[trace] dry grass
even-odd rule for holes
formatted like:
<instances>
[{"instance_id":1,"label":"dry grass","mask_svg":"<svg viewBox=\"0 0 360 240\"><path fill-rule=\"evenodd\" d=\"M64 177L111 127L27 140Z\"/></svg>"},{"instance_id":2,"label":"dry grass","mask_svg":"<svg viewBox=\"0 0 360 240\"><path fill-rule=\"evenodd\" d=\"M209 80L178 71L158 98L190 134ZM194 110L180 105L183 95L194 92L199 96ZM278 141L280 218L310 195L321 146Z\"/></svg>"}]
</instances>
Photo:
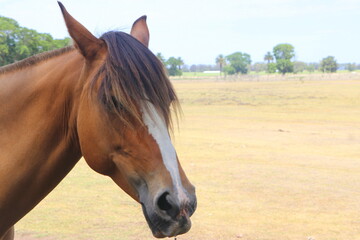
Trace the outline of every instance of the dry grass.
<instances>
[{"instance_id":1,"label":"dry grass","mask_svg":"<svg viewBox=\"0 0 360 240\"><path fill-rule=\"evenodd\" d=\"M189 233L176 239L201 239L214 240L227 239L266 240L307 239L311 236L315 239L360 239L360 124L360 81L344 80L338 81L290 81L250 82L178 81L174 83L180 97L185 117L175 138L175 143L181 162L191 181L196 185L199 203L197 211L193 217L193 228ZM35 238L74 239L132 239L151 239L151 234L147 227L139 206L117 188L110 180L91 171L82 160L55 191L17 225L18 234L31 234Z\"/></svg>"}]
</instances>

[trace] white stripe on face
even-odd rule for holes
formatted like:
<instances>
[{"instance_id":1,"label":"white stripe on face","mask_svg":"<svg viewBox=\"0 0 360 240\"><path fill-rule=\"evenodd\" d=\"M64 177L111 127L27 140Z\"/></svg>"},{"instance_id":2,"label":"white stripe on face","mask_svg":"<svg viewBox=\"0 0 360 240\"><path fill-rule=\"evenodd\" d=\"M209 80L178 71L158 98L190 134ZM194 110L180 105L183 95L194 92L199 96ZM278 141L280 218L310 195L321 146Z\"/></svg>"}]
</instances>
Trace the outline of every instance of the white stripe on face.
<instances>
[{"instance_id":1,"label":"white stripe on face","mask_svg":"<svg viewBox=\"0 0 360 240\"><path fill-rule=\"evenodd\" d=\"M149 132L158 144L162 157L163 162L166 168L169 172L172 179L175 190L178 196L180 202L187 201L188 198L184 191L180 177L177 159L176 152L172 144L165 121L159 114L153 105L146 101L147 107L142 106L142 114L143 120L148 129Z\"/></svg>"}]
</instances>

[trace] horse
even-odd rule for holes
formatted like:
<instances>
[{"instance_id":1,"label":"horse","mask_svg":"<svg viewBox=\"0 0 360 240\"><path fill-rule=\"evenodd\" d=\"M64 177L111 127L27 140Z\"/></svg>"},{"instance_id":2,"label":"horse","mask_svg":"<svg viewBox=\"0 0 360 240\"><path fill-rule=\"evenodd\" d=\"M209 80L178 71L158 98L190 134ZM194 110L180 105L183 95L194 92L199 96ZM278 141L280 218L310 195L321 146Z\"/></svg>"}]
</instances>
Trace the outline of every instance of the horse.
<instances>
[{"instance_id":1,"label":"horse","mask_svg":"<svg viewBox=\"0 0 360 240\"><path fill-rule=\"evenodd\" d=\"M146 16L142 16L133 23L130 34L122 32L110 31L97 38L67 12L64 6L58 2L70 36L73 40L73 46L39 54L0 69L0 240L14 239L14 225L56 187L82 157L92 169L98 173L109 177L125 192L142 206L143 213L154 237L159 238L176 236L187 232L191 227L190 217L194 213L197 203L195 189L184 173L171 140L171 129L174 110L179 112L179 100L162 64L148 48L149 40L149 32L146 21Z\"/></svg>"}]
</instances>

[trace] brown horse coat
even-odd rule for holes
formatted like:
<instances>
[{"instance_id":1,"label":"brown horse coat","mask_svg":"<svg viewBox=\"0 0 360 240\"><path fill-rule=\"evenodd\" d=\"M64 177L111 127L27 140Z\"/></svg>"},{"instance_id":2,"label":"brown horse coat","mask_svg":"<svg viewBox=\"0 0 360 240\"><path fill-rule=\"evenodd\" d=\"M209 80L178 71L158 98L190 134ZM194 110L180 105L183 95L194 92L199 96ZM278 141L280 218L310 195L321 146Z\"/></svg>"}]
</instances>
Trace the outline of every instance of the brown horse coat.
<instances>
[{"instance_id":1,"label":"brown horse coat","mask_svg":"<svg viewBox=\"0 0 360 240\"><path fill-rule=\"evenodd\" d=\"M0 69L0 240L13 239L13 225L41 201L66 175L83 155L91 168L100 173L109 176L126 192L143 206L144 214L155 237L169 237L187 232L191 226L189 218L195 210L196 202L194 189L186 177L179 163L167 131L170 121L170 104L177 104L176 95L159 61L148 49L149 34L144 16L135 22L131 31L131 36L123 33L111 32L98 39L66 12L64 7L59 3L70 34L74 41L75 47L70 47L39 55Z\"/></svg>"}]
</instances>

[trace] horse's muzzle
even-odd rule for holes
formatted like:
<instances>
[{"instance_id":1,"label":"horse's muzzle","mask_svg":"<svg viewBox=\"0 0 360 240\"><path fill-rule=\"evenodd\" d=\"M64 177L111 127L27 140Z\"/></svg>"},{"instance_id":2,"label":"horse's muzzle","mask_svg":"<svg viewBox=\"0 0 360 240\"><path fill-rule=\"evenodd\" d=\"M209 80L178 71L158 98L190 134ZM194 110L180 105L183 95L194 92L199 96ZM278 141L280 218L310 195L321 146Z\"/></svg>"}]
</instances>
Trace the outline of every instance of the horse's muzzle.
<instances>
[{"instance_id":1,"label":"horse's muzzle","mask_svg":"<svg viewBox=\"0 0 360 240\"><path fill-rule=\"evenodd\" d=\"M143 211L144 215L151 230L154 236L158 238L171 237L183 234L189 231L191 227L191 222L190 218L194 212L196 208L197 203L195 195L187 194L187 201L179 202L177 198L173 197L172 194L167 191L158 196L155 201L152 207L147 204L142 203Z\"/></svg>"}]
</instances>

